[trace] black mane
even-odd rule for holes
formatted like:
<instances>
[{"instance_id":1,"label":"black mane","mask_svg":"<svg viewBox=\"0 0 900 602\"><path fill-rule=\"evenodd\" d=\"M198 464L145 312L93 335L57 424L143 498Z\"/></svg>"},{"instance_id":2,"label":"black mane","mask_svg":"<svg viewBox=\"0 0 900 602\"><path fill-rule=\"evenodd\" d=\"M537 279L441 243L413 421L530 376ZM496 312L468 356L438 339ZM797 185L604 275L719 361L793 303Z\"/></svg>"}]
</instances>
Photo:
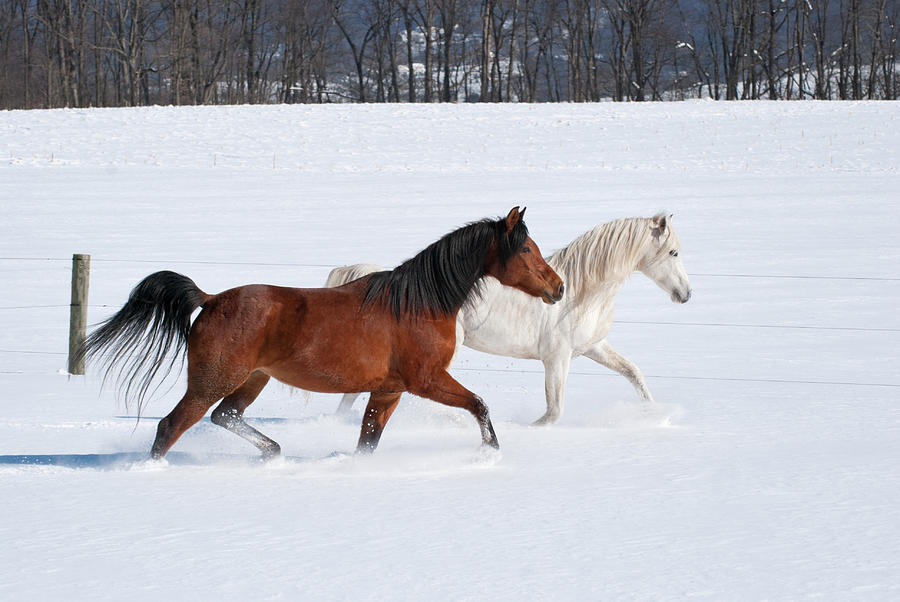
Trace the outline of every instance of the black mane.
<instances>
[{"instance_id":1,"label":"black mane","mask_svg":"<svg viewBox=\"0 0 900 602\"><path fill-rule=\"evenodd\" d=\"M380 272L373 274L367 284L364 305L378 299L388 304L398 321L404 312L420 315L446 316L454 314L465 302L484 274L483 266L485 257L493 241L497 240L500 261L504 264L525 244L529 233L523 221L519 220L510 233L506 234L506 221L486 219L465 226L449 233L391 271Z\"/></svg>"}]
</instances>

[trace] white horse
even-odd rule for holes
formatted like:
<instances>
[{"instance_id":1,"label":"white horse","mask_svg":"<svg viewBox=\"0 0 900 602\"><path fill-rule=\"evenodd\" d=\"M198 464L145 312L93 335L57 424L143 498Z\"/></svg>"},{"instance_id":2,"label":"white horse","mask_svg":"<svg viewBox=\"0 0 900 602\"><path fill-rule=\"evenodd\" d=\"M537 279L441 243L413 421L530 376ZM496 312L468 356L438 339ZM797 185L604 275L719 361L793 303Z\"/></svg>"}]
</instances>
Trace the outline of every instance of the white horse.
<instances>
[{"instance_id":1,"label":"white horse","mask_svg":"<svg viewBox=\"0 0 900 602\"><path fill-rule=\"evenodd\" d=\"M458 314L456 350L462 344L478 350L498 355L541 360L545 369L546 413L533 424L549 424L555 422L563 412L565 387L572 359L583 355L627 378L645 402L653 402L653 398L638 367L616 351L606 339L612 325L615 296L630 274L639 270L670 295L672 302L686 303L691 295L691 287L680 256L680 239L671 225L672 217L662 214L649 218L625 218L597 226L547 258L547 262L562 278L566 286L566 293L561 301L553 305L545 304L489 278L484 279L479 296L472 299ZM333 269L325 286L337 286L384 268L371 264L359 264ZM337 411L348 412L358 394L345 394Z\"/></svg>"}]
</instances>

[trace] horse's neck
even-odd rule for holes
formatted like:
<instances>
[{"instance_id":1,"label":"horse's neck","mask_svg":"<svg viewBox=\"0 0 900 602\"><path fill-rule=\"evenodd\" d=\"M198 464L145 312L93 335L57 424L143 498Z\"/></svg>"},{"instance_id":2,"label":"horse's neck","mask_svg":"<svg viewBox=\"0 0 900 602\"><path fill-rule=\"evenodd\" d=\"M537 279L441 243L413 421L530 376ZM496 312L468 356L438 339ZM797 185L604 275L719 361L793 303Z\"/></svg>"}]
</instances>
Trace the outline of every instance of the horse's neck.
<instances>
[{"instance_id":1,"label":"horse's neck","mask_svg":"<svg viewBox=\"0 0 900 602\"><path fill-rule=\"evenodd\" d=\"M611 314L614 307L615 297L627 279L627 275L604 279L591 279L589 283L578 286L574 284L570 285L571 280L561 273L560 275L567 284L567 291L563 302L567 304L579 321L586 319L602 319Z\"/></svg>"},{"instance_id":2,"label":"horse's neck","mask_svg":"<svg viewBox=\"0 0 900 602\"><path fill-rule=\"evenodd\" d=\"M579 304L584 312L597 311L607 308L611 309L616 295L624 284L626 278L615 278L617 279L601 280L596 281L593 286L588 288L580 298Z\"/></svg>"},{"instance_id":3,"label":"horse's neck","mask_svg":"<svg viewBox=\"0 0 900 602\"><path fill-rule=\"evenodd\" d=\"M638 267L644 252L647 241L641 236L640 223L627 223L631 220L621 220L598 227L575 240L571 245L548 258L548 264L561 275L572 298L586 310L592 306L611 304L614 297L627 279ZM630 227L629 236L623 236L609 230Z\"/></svg>"}]
</instances>

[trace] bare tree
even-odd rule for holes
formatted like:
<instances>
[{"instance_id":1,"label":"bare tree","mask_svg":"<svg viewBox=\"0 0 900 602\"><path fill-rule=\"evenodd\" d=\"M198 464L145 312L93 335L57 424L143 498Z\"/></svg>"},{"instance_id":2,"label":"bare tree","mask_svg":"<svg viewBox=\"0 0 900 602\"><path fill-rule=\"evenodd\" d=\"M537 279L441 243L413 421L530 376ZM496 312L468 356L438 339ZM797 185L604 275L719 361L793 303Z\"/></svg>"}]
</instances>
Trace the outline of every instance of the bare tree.
<instances>
[{"instance_id":1,"label":"bare tree","mask_svg":"<svg viewBox=\"0 0 900 602\"><path fill-rule=\"evenodd\" d=\"M862 90L860 74L861 64L860 13L861 0L840 0L841 37L844 42L838 55L839 71L838 89L841 99L862 99Z\"/></svg>"},{"instance_id":2,"label":"bare tree","mask_svg":"<svg viewBox=\"0 0 900 602\"><path fill-rule=\"evenodd\" d=\"M440 18L440 39L442 54L443 77L441 95L441 101L448 102L452 101L451 92L451 83L450 78L452 61L451 56L455 31L459 21L458 9L460 8L458 0L438 0L437 11Z\"/></svg>"},{"instance_id":3,"label":"bare tree","mask_svg":"<svg viewBox=\"0 0 900 602\"><path fill-rule=\"evenodd\" d=\"M367 79L365 65L365 56L366 48L375 35L377 24L361 22L352 18L350 13L344 11L344 6L342 0L333 0L333 10L332 17L348 45L355 68L357 79L357 101L368 102L366 93Z\"/></svg>"},{"instance_id":4,"label":"bare tree","mask_svg":"<svg viewBox=\"0 0 900 602\"><path fill-rule=\"evenodd\" d=\"M282 59L279 96L284 103L301 102L321 102L324 90L320 83L324 81L327 75L320 67L324 64L327 50L331 20L330 8L324 0L317 0L303 3L288 2L283 4L277 19L279 36L278 46L282 48Z\"/></svg>"},{"instance_id":5,"label":"bare tree","mask_svg":"<svg viewBox=\"0 0 900 602\"><path fill-rule=\"evenodd\" d=\"M434 62L435 58L434 51L436 27L435 23L437 0L418 0L415 4L415 14L416 22L424 37L424 72L423 76L424 102L431 103L434 99Z\"/></svg>"},{"instance_id":6,"label":"bare tree","mask_svg":"<svg viewBox=\"0 0 900 602\"><path fill-rule=\"evenodd\" d=\"M811 6L808 25L813 45L813 53L816 73L815 80L815 98L824 100L831 97L831 54L828 50L829 28L829 10L830 0L821 0ZM839 47L836 52L841 52Z\"/></svg>"},{"instance_id":7,"label":"bare tree","mask_svg":"<svg viewBox=\"0 0 900 602\"><path fill-rule=\"evenodd\" d=\"M882 24L882 32L879 38L881 45L881 57L880 68L883 84L883 98L887 100L896 100L900 95L900 81L898 81L898 62L900 58L898 54L898 38L900 38L900 6L895 2L883 4L884 8L884 18Z\"/></svg>"},{"instance_id":8,"label":"bare tree","mask_svg":"<svg viewBox=\"0 0 900 602\"><path fill-rule=\"evenodd\" d=\"M23 64L16 54L17 49L14 43L14 35L22 33L17 24L18 18L17 6L12 2L7 5L0 5L0 102L0 106L16 106L17 100L13 82L22 81L15 72Z\"/></svg>"},{"instance_id":9,"label":"bare tree","mask_svg":"<svg viewBox=\"0 0 900 602\"><path fill-rule=\"evenodd\" d=\"M48 80L48 102L50 106L81 107L81 91L83 40L83 32L85 5L81 0L43 0L37 3L36 17L42 22L45 37L46 69Z\"/></svg>"}]
</instances>

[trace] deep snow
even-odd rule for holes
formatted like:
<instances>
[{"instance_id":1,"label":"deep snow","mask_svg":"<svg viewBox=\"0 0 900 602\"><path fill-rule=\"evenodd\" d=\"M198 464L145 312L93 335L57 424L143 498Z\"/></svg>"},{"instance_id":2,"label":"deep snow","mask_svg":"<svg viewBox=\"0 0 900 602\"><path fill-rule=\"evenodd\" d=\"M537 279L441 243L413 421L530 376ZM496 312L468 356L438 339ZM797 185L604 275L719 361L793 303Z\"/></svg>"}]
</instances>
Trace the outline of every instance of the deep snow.
<instances>
[{"instance_id":1,"label":"deep snow","mask_svg":"<svg viewBox=\"0 0 900 602\"><path fill-rule=\"evenodd\" d=\"M898 356L900 266L900 106L896 103L717 103L697 102L642 105L221 107L0 112L0 360L0 542L0 598L88 600L201 599L736 599L891 599L900 596L900 426ZM65 376L71 254L92 254L91 324L119 308L137 280L157 269L176 269L210 292L252 282L318 287L332 266L363 261L393 266L465 221L503 214L514 204L528 205L528 228L546 255L594 225L619 217L673 211L695 296L678 307L642 275L636 274L619 296L611 343L643 369L659 406L643 414L627 381L583 358L573 362L564 417L550 429L527 426L544 411L541 364L463 351L453 373L490 405L502 451L485 454L469 415L405 396L373 458L331 454L355 447L362 403L351 421L332 416L338 396L298 392L273 383L247 412L249 421L281 443L287 458L262 466L250 445L204 420L178 441L165 467L143 463L159 418L181 396L181 383L154 401L139 424L92 369L86 377Z\"/></svg>"}]
</instances>

